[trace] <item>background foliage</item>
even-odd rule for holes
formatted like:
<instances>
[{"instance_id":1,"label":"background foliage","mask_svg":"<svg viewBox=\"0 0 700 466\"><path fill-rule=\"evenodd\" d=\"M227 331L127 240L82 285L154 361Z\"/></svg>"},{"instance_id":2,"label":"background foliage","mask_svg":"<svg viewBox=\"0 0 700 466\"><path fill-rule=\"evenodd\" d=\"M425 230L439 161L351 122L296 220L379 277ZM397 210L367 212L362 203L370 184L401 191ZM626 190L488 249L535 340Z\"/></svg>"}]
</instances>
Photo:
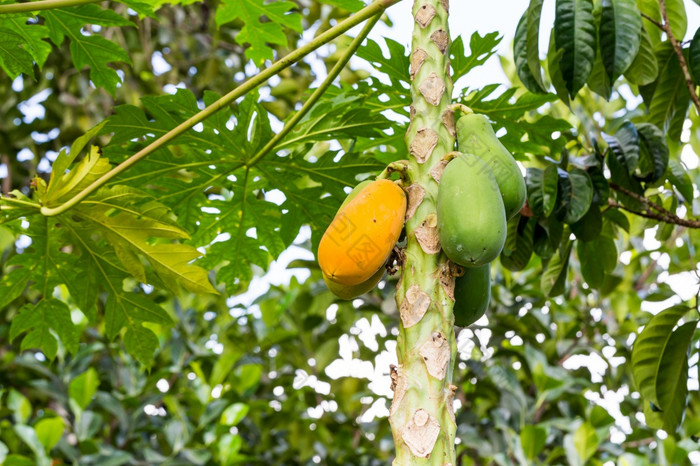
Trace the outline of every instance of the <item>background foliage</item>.
<instances>
[{"instance_id":1,"label":"background foliage","mask_svg":"<svg viewBox=\"0 0 700 466\"><path fill-rule=\"evenodd\" d=\"M348 69L272 154L259 159L260 150L303 101L316 78L312 59L302 62L155 152L64 215L45 218L30 208L5 199L0 236L2 275L0 282L0 456L6 464L92 463L125 464L387 464L393 446L385 414L391 395L388 376L397 323L392 276L377 290L351 303L335 302L313 262L296 261L290 267L308 269L309 279L273 287L249 306L227 297L240 294L291 245L312 251L348 189L408 153L403 141L409 113L407 49L398 37L366 42L358 52L377 72ZM465 90L454 99L489 117L503 142L527 170L529 209L510 222L507 246L494 273L493 301L487 317L459 333L458 450L462 464L685 464L698 447L699 426L697 296L680 298L667 283L674 276L697 281L698 230L659 221L698 216L698 170L686 168L679 155L697 146L697 118L675 50L654 22L666 24L656 1L558 1L549 53L544 61L537 55L542 1L532 0L516 31L512 59L501 57L512 86L492 85ZM0 17L0 95L0 153L6 170L2 193L18 200L55 206L256 72L255 68L301 44L301 31L321 32L363 6L358 0L224 2L118 2ZM455 38L451 52L454 81L492 57L502 36L495 32ZM668 25L682 39L688 26L683 1L667 1ZM699 77L698 35L684 46L690 73ZM341 37L320 61L327 69L337 61L350 39ZM26 109L39 103L45 113L37 118ZM170 71L153 69L163 59Z\"/></svg>"}]
</instances>

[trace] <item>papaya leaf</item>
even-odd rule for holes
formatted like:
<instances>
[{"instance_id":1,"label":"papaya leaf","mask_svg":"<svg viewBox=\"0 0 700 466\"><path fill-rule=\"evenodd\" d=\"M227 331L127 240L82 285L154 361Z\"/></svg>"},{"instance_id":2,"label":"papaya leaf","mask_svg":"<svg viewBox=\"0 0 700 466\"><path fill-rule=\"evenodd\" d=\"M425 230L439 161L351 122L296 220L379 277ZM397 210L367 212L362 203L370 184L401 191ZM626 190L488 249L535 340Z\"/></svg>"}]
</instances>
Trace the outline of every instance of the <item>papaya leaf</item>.
<instances>
[{"instance_id":1,"label":"papaya leaf","mask_svg":"<svg viewBox=\"0 0 700 466\"><path fill-rule=\"evenodd\" d=\"M54 359L58 351L57 339L51 332L55 332L61 342L69 352L75 354L78 349L78 335L70 316L70 310L66 304L54 298L40 299L36 305L26 304L21 308L18 314L12 321L10 328L10 341L14 340L21 334L28 331L21 344L21 350L36 348L42 351L48 359Z\"/></svg>"},{"instance_id":2,"label":"papaya leaf","mask_svg":"<svg viewBox=\"0 0 700 466\"><path fill-rule=\"evenodd\" d=\"M339 7L349 11L355 12L361 9L365 4L360 0L321 0L321 3L327 4Z\"/></svg>"},{"instance_id":3,"label":"papaya leaf","mask_svg":"<svg viewBox=\"0 0 700 466\"><path fill-rule=\"evenodd\" d=\"M265 61L274 59L273 50L268 44L287 46L287 39L284 28L289 28L298 33L302 32L301 14L292 11L298 7L294 2L286 1L278 1L264 4L264 0L223 0L217 9L215 19L218 26L228 23L236 19L242 20L245 24L235 38L236 42L242 45L250 44L245 52L245 56L257 65L261 65ZM266 17L269 21L261 23L261 17Z\"/></svg>"},{"instance_id":4,"label":"papaya leaf","mask_svg":"<svg viewBox=\"0 0 700 466\"><path fill-rule=\"evenodd\" d=\"M69 160L75 156L73 155L67 157L63 151L56 160L58 165L56 170L52 172L50 181L44 194L41 190L37 189L37 194L44 205L51 206L55 206L60 204L76 194L106 173L112 168L109 162L106 158L101 157L101 152L98 147L93 146L87 156L74 166L72 170L64 174L59 170L66 167L70 163Z\"/></svg>"},{"instance_id":5,"label":"papaya leaf","mask_svg":"<svg viewBox=\"0 0 700 466\"><path fill-rule=\"evenodd\" d=\"M410 59L404 45L396 41L389 38L384 38L385 43L389 51L389 57L385 57L378 43L371 39L367 39L363 45L357 50L356 55L368 61L379 71L387 74L393 83L403 82L410 83L409 68ZM455 40L451 47L454 46Z\"/></svg>"},{"instance_id":6,"label":"papaya leaf","mask_svg":"<svg viewBox=\"0 0 700 466\"><path fill-rule=\"evenodd\" d=\"M117 186L113 188L102 188L74 209L73 215L91 223L108 241L117 247L130 252L132 257L137 254L146 258L166 285L173 290L177 290L176 284L180 284L192 293L217 293L208 280L206 270L190 263L201 254L194 248L187 245L174 243L162 244L153 244L149 241L153 238L181 239L188 238L187 233L180 229L168 216L168 208L153 201L140 204L134 202L135 189Z\"/></svg>"},{"instance_id":7,"label":"papaya leaf","mask_svg":"<svg viewBox=\"0 0 700 466\"><path fill-rule=\"evenodd\" d=\"M124 337L125 349L131 354L140 362L145 366L149 367L153 362L153 356L159 345L158 339L154 332L142 326L135 326L128 329Z\"/></svg>"},{"instance_id":8,"label":"papaya leaf","mask_svg":"<svg viewBox=\"0 0 700 466\"><path fill-rule=\"evenodd\" d=\"M602 60L606 73L612 83L627 70L639 51L641 40L642 19L635 0L602 0L602 6L599 35L599 41Z\"/></svg>"},{"instance_id":9,"label":"papaya leaf","mask_svg":"<svg viewBox=\"0 0 700 466\"><path fill-rule=\"evenodd\" d=\"M88 4L75 7L43 11L42 15L45 19L51 41L59 47L67 36L70 40L70 50L74 65L79 70L88 67L90 78L96 86L105 88L110 94L114 95L120 79L116 71L107 65L111 63L121 62L131 64L131 60L125 50L118 45L97 34L85 35L80 32L84 25L89 24L104 26L135 26L132 22L111 10L104 10L93 4Z\"/></svg>"},{"instance_id":10,"label":"papaya leaf","mask_svg":"<svg viewBox=\"0 0 700 466\"><path fill-rule=\"evenodd\" d=\"M28 76L33 76L33 57L24 47L24 42L22 37L11 30L6 28L0 28L0 67L13 79L23 73Z\"/></svg>"},{"instance_id":11,"label":"papaya leaf","mask_svg":"<svg viewBox=\"0 0 700 466\"><path fill-rule=\"evenodd\" d=\"M596 55L596 30L592 0L556 0L556 14L553 33L557 49L564 49L560 62L559 67L570 96L574 97L585 84L592 70Z\"/></svg>"},{"instance_id":12,"label":"papaya leaf","mask_svg":"<svg viewBox=\"0 0 700 466\"><path fill-rule=\"evenodd\" d=\"M4 274L0 280L0 309L4 308L21 295L25 289L31 277L32 270L27 267L19 267L15 268L12 268L9 272Z\"/></svg>"},{"instance_id":13,"label":"papaya leaf","mask_svg":"<svg viewBox=\"0 0 700 466\"><path fill-rule=\"evenodd\" d=\"M629 68L625 71L624 76L632 83L641 86L650 84L655 81L659 73L659 68L652 42L646 29L643 26L639 51Z\"/></svg>"},{"instance_id":14,"label":"papaya leaf","mask_svg":"<svg viewBox=\"0 0 700 466\"><path fill-rule=\"evenodd\" d=\"M43 24L28 24L29 15L23 15L19 14L15 15L4 15L0 17L0 27L11 31L22 38L21 48L25 51L29 53L40 69L43 67L51 51L51 45L43 39L48 38L48 30ZM5 46L10 44L0 40ZM28 75L33 77L33 72Z\"/></svg>"},{"instance_id":15,"label":"papaya leaf","mask_svg":"<svg viewBox=\"0 0 700 466\"><path fill-rule=\"evenodd\" d=\"M697 327L698 320L684 323L674 331L669 339L659 363L656 381L656 392L664 428L668 432L673 433L680 427L687 402L686 400L688 392L687 384L688 376L688 350Z\"/></svg>"},{"instance_id":16,"label":"papaya leaf","mask_svg":"<svg viewBox=\"0 0 700 466\"><path fill-rule=\"evenodd\" d=\"M689 309L684 306L674 306L652 317L639 335L634 344L631 360L633 376L638 389L645 399L659 406L657 387L657 380L659 376L661 362L665 351L673 336L673 329L679 320Z\"/></svg>"},{"instance_id":17,"label":"papaya leaf","mask_svg":"<svg viewBox=\"0 0 700 466\"><path fill-rule=\"evenodd\" d=\"M450 58L453 71L453 81L457 81L460 77L465 76L468 72L477 67L484 64L488 59L496 53L497 48L503 37L499 36L498 32L487 33L482 37L476 30L472 35L469 41L469 50L470 54L466 55L462 36L457 37L450 46Z\"/></svg>"}]
</instances>

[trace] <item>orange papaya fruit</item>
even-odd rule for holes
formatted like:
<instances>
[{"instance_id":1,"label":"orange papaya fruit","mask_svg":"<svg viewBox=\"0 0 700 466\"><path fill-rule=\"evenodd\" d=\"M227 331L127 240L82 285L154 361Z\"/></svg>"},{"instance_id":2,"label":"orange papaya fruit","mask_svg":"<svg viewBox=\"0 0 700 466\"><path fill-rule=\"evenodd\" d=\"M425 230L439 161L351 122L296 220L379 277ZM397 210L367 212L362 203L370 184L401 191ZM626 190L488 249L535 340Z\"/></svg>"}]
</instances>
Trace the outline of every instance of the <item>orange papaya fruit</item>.
<instances>
[{"instance_id":1,"label":"orange papaya fruit","mask_svg":"<svg viewBox=\"0 0 700 466\"><path fill-rule=\"evenodd\" d=\"M351 200L340 209L322 237L319 245L317 258L321 269L328 278L341 285L358 285L368 280L384 265L399 237L403 226L407 202L405 192L394 182L382 179L374 181L367 185Z\"/></svg>"},{"instance_id":2,"label":"orange papaya fruit","mask_svg":"<svg viewBox=\"0 0 700 466\"><path fill-rule=\"evenodd\" d=\"M370 291L375 288L384 275L385 269L384 267L380 267L375 274L366 281L356 285L343 285L332 280L324 273L322 273L324 281L331 292L339 298L346 300L352 300Z\"/></svg>"}]
</instances>

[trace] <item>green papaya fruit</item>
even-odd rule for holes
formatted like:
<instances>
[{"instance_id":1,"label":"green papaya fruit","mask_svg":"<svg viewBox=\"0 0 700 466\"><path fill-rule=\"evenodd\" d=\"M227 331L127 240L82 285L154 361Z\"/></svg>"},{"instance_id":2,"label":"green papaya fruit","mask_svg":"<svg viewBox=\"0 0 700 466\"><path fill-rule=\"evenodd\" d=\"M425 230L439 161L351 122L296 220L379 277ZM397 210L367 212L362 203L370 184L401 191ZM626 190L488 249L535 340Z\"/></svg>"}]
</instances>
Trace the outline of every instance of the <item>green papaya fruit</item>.
<instances>
[{"instance_id":1,"label":"green papaya fruit","mask_svg":"<svg viewBox=\"0 0 700 466\"><path fill-rule=\"evenodd\" d=\"M498 184L503 200L507 219L511 218L520 211L525 202L527 193L525 181L517 164L512 156L499 140L486 116L472 113L461 116L458 121L456 127L459 152L474 154L486 162L494 175Z\"/></svg>"},{"instance_id":2,"label":"green papaya fruit","mask_svg":"<svg viewBox=\"0 0 700 466\"><path fill-rule=\"evenodd\" d=\"M438 233L444 252L451 261L466 267L477 267L488 263L498 257L505 243L507 226L504 206L495 177L486 163L474 154L460 154L447 164L442 175L438 191L437 206Z\"/></svg>"},{"instance_id":3,"label":"green papaya fruit","mask_svg":"<svg viewBox=\"0 0 700 466\"><path fill-rule=\"evenodd\" d=\"M490 263L478 267L470 268L465 268L465 274L456 278L454 293L455 300L454 307L455 325L462 327L466 327L476 321L483 316L487 309L490 301L491 291Z\"/></svg>"},{"instance_id":4,"label":"green papaya fruit","mask_svg":"<svg viewBox=\"0 0 700 466\"><path fill-rule=\"evenodd\" d=\"M383 276L385 271L385 267L380 267L376 273L366 281L356 285L344 285L333 281L324 273L322 273L324 281L331 292L339 298L346 300L351 300L356 298L363 294L368 292L375 288Z\"/></svg>"}]
</instances>

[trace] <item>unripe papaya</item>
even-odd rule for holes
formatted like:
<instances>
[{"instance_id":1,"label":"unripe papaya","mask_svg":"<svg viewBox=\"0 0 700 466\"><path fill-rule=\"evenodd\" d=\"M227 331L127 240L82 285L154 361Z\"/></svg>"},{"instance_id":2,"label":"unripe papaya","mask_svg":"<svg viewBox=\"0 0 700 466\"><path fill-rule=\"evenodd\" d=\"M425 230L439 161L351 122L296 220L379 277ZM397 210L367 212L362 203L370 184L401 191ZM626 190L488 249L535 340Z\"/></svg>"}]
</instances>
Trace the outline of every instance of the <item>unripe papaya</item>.
<instances>
[{"instance_id":1,"label":"unripe papaya","mask_svg":"<svg viewBox=\"0 0 700 466\"><path fill-rule=\"evenodd\" d=\"M502 197L507 219L511 218L520 211L525 202L527 193L525 181L517 164L512 156L499 140L495 134L491 125L486 116L479 114L466 114L459 118L456 128L457 132L458 148L460 152L473 154L485 161L496 178Z\"/></svg>"},{"instance_id":2,"label":"unripe papaya","mask_svg":"<svg viewBox=\"0 0 700 466\"><path fill-rule=\"evenodd\" d=\"M456 278L454 293L455 300L454 307L455 324L461 327L465 327L473 323L483 316L487 309L490 301L491 291L490 262L479 267L469 268L465 268L465 274Z\"/></svg>"},{"instance_id":3,"label":"unripe papaya","mask_svg":"<svg viewBox=\"0 0 700 466\"><path fill-rule=\"evenodd\" d=\"M324 234L319 244L318 257L319 265L326 276L335 282L344 285L358 285L369 280L386 261L398 239L403 225L406 211L406 196L402 189L392 181L382 179L372 182L363 188L356 196L340 209Z\"/></svg>"},{"instance_id":4,"label":"unripe papaya","mask_svg":"<svg viewBox=\"0 0 700 466\"><path fill-rule=\"evenodd\" d=\"M383 276L385 271L385 267L380 267L374 275L368 280L357 285L343 285L332 280L324 273L322 274L325 282L330 291L339 298L346 300L351 300L358 297L363 294L368 292L375 288Z\"/></svg>"},{"instance_id":5,"label":"unripe papaya","mask_svg":"<svg viewBox=\"0 0 700 466\"><path fill-rule=\"evenodd\" d=\"M503 248L506 237L506 220L504 206L495 177L485 162L474 154L460 154L447 164L442 175L438 191L437 208L438 231L443 250L449 259L458 264L467 267L477 267L488 263L497 258Z\"/></svg>"}]
</instances>

